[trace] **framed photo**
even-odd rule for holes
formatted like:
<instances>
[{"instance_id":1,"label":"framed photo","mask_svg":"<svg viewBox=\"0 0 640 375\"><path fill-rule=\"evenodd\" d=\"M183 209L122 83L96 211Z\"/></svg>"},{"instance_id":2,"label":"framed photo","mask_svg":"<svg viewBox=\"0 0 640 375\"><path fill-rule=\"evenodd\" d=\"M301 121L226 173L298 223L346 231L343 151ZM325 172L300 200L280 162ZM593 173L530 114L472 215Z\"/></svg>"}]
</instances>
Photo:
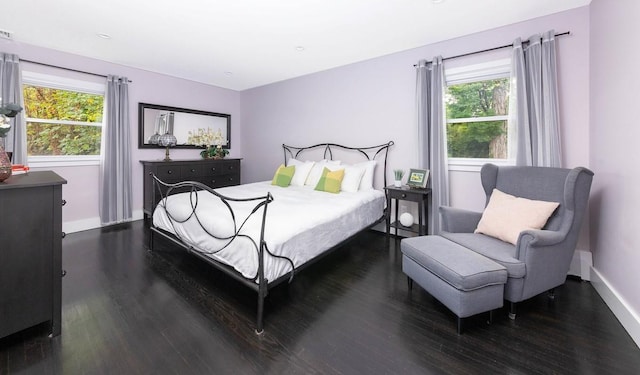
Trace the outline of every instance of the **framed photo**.
<instances>
[{"instance_id":1,"label":"framed photo","mask_svg":"<svg viewBox=\"0 0 640 375\"><path fill-rule=\"evenodd\" d=\"M429 170L417 169L410 169L409 175L407 181L407 186L414 188L425 188L428 180L429 174Z\"/></svg>"}]
</instances>

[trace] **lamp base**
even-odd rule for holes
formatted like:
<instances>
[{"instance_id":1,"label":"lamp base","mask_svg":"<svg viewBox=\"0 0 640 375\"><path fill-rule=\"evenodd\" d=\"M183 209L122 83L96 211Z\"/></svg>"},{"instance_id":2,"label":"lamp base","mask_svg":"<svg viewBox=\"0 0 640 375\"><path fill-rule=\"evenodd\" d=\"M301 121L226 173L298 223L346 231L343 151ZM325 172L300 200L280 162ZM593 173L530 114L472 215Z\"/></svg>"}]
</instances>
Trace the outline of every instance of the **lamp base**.
<instances>
[{"instance_id":1,"label":"lamp base","mask_svg":"<svg viewBox=\"0 0 640 375\"><path fill-rule=\"evenodd\" d=\"M169 147L166 147L165 156L164 161L171 161L171 159L169 155Z\"/></svg>"}]
</instances>

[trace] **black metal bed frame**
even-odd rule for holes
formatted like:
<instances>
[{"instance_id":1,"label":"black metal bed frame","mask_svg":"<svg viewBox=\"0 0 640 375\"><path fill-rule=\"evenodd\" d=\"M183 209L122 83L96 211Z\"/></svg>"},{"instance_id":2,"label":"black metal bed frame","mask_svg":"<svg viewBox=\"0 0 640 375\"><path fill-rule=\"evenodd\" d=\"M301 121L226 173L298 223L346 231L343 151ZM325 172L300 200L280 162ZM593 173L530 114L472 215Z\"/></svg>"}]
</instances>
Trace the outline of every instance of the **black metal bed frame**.
<instances>
[{"instance_id":1,"label":"black metal bed frame","mask_svg":"<svg viewBox=\"0 0 640 375\"><path fill-rule=\"evenodd\" d=\"M224 196L213 189L199 182L187 181L172 184L163 182L154 175L154 190L153 202L162 205L166 203L166 198L173 194L189 192L192 209L192 213L189 218L195 216L202 227L196 212L198 204L197 191L205 191L212 194L220 199L229 211L234 223L234 235L219 237L207 232L208 235L226 243L217 252L225 248L238 237L250 238L258 254L258 268L256 276L252 278L247 278L232 267L219 262L207 256L210 252L204 252L184 242L177 236L154 226L150 219L150 227L151 233L149 241L150 250L154 249L154 235L157 234L177 245L248 287L257 292L258 296L257 319L255 332L259 335L263 333L264 302L269 290L285 281L291 282L294 275L340 247L357 235L359 232L297 267L295 267L290 259L271 253L267 246L264 236L268 205L274 200L270 193L264 196L240 199ZM283 144L285 163L291 158L296 158L305 151L316 150L322 151L325 159L333 160L333 150L353 151L362 155L368 160L373 160L380 155L384 160L383 167L384 185L387 186L387 159L389 148L395 143L391 141L385 144L368 147L349 147L332 143L325 143L304 147L296 147ZM271 282L264 277L264 258L265 254L278 258L287 259L290 263L292 270ZM259 243L257 244L249 237L239 233L249 218L258 213L263 207ZM239 223L229 202L256 202L250 214ZM368 229L385 219L385 212L376 222L363 230ZM166 211L173 225L174 219ZM156 201L156 193L162 199Z\"/></svg>"}]
</instances>

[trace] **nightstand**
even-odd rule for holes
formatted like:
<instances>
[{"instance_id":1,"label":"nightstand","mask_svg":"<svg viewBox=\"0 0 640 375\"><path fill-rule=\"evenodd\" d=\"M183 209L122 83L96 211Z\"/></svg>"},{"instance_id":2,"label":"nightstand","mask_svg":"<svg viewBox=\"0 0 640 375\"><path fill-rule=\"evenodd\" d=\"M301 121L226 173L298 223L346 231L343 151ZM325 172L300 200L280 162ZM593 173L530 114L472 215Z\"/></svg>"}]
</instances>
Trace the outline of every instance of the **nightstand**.
<instances>
[{"instance_id":1,"label":"nightstand","mask_svg":"<svg viewBox=\"0 0 640 375\"><path fill-rule=\"evenodd\" d=\"M431 189L410 188L406 185L401 187L389 186L385 187L387 199L386 232L387 236L390 236L391 227L395 227L395 235L398 236L398 229L416 233L419 235L426 235L428 231L428 217L427 219L428 206L431 193ZM418 224L410 227L405 227L400 224L398 217L398 207L401 200L416 202L418 203ZM392 200L395 200L395 215L396 221L391 224L391 206Z\"/></svg>"}]
</instances>

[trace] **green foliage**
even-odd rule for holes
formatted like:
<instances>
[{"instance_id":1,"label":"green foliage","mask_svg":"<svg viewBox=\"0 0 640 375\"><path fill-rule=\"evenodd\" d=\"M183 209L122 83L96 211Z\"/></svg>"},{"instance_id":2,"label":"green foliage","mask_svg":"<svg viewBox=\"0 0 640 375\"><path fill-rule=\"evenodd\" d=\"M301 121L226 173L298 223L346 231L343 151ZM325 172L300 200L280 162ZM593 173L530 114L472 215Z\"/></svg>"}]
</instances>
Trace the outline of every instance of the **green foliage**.
<instances>
[{"instance_id":1,"label":"green foliage","mask_svg":"<svg viewBox=\"0 0 640 375\"><path fill-rule=\"evenodd\" d=\"M224 149L220 146L208 146L206 149L200 152L201 157L206 158L223 158L230 153L227 149Z\"/></svg>"},{"instance_id":2,"label":"green foliage","mask_svg":"<svg viewBox=\"0 0 640 375\"><path fill-rule=\"evenodd\" d=\"M508 106L508 79L504 78L449 86L446 98L447 119L461 119L502 115L506 115ZM484 158L505 157L504 153L506 149L505 138L507 129L505 121L484 121L480 122L447 123L448 153L450 157Z\"/></svg>"},{"instance_id":3,"label":"green foliage","mask_svg":"<svg viewBox=\"0 0 640 375\"><path fill-rule=\"evenodd\" d=\"M40 122L27 122L27 138L28 154L37 156L50 155L100 155L101 129L100 124L103 112L103 97L99 95L35 86L24 86L25 112L27 117L48 120L74 121L88 123L94 123L98 125L82 124L76 125Z\"/></svg>"}]
</instances>

